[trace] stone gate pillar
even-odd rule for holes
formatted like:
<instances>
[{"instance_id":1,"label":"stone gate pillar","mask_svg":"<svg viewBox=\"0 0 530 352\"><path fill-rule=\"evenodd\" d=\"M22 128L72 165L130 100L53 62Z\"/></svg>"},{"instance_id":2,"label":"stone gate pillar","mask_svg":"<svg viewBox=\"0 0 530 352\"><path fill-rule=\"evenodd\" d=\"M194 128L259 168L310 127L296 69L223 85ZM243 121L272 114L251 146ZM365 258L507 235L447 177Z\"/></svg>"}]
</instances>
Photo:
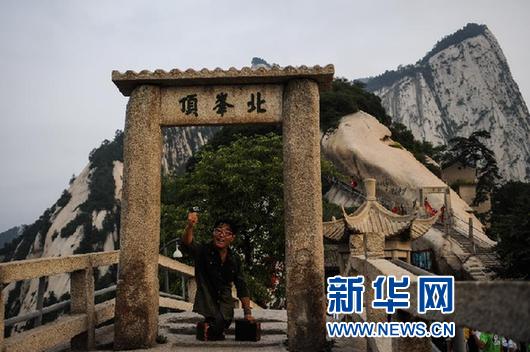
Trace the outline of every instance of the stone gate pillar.
<instances>
[{"instance_id":1,"label":"stone gate pillar","mask_svg":"<svg viewBox=\"0 0 530 352\"><path fill-rule=\"evenodd\" d=\"M121 220L119 272L115 313L115 332L114 349L127 349L149 347L155 344L158 326L158 299L159 295L158 268L159 237L160 225L160 202L162 139L160 124L160 88L155 86L141 85L132 92L127 107L124 140L124 174Z\"/></svg>"},{"instance_id":2,"label":"stone gate pillar","mask_svg":"<svg viewBox=\"0 0 530 352\"><path fill-rule=\"evenodd\" d=\"M289 81L286 85L284 93L283 124L284 187L286 254L288 338L290 351L321 351L325 343L325 322L326 300L324 288L324 255L322 231L322 205L320 163L319 96L318 84L312 80L298 79Z\"/></svg>"}]
</instances>

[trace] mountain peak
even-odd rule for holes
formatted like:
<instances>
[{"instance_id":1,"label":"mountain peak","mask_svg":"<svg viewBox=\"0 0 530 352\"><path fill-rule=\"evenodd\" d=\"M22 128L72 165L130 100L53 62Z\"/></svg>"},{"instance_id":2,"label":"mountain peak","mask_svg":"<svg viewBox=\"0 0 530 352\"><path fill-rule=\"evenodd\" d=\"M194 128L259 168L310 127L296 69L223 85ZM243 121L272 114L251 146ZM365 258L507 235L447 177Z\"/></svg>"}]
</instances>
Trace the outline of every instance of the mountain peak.
<instances>
[{"instance_id":1,"label":"mountain peak","mask_svg":"<svg viewBox=\"0 0 530 352\"><path fill-rule=\"evenodd\" d=\"M483 24L469 23L462 28L451 34L444 37L436 43L432 49L421 59L416 62L416 64L403 65L399 65L396 70L387 70L378 76L361 79L361 81L367 84L366 88L370 91L376 91L392 82L396 81L404 77L413 75L422 67L427 66L430 59L437 54L454 45L461 43L467 39L486 34L486 31L489 31L487 26Z\"/></svg>"},{"instance_id":2,"label":"mountain peak","mask_svg":"<svg viewBox=\"0 0 530 352\"><path fill-rule=\"evenodd\" d=\"M486 25L473 23L468 23L462 28L458 30L452 34L446 36L437 42L434 46L420 61L422 63L426 63L431 57L440 52L451 46L459 43L465 40L476 36L483 35L488 29Z\"/></svg>"},{"instance_id":3,"label":"mountain peak","mask_svg":"<svg viewBox=\"0 0 530 352\"><path fill-rule=\"evenodd\" d=\"M367 80L366 87L381 98L382 104L395 122L400 122L412 131L416 139L428 141L435 145L446 144L454 137L466 137L477 130L488 130L492 136L485 144L494 151L502 175L505 180L530 180L530 147L527 142L530 138L530 115L517 85L512 76L506 59L499 44L486 25L470 23L454 33L441 39L425 56L414 64L399 66L397 70L387 71L380 75Z\"/></svg>"},{"instance_id":4,"label":"mountain peak","mask_svg":"<svg viewBox=\"0 0 530 352\"><path fill-rule=\"evenodd\" d=\"M265 60L261 58L257 57L253 57L251 61L251 64L252 68L257 68L262 67L267 68L271 68L271 65Z\"/></svg>"}]
</instances>

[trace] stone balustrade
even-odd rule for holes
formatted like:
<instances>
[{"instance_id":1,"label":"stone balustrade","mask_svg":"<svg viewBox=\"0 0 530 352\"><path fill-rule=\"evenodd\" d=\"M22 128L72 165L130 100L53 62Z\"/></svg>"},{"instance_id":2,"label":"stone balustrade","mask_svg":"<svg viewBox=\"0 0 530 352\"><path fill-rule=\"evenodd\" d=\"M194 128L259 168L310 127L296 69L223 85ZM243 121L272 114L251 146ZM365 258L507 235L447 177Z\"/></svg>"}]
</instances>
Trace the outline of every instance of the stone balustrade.
<instances>
[{"instance_id":1,"label":"stone balustrade","mask_svg":"<svg viewBox=\"0 0 530 352\"><path fill-rule=\"evenodd\" d=\"M34 328L4 339L4 303L0 294L0 351L44 351L59 345L70 343L72 350L90 350L95 348L95 326L114 318L115 304L114 299L98 304L94 304L94 280L93 271L95 267L117 264L119 259L119 251L112 251L60 257L53 257L16 261L0 264L0 283L3 287L11 282L38 278L65 273L70 273L71 282L70 293L70 314L59 318L53 322ZM171 295L159 296L159 306L172 309L190 311L195 292L194 268L164 256L159 255L159 266L181 274L187 286L187 300L176 299ZM34 318L35 314L29 313L27 319Z\"/></svg>"},{"instance_id":2,"label":"stone balustrade","mask_svg":"<svg viewBox=\"0 0 530 352\"><path fill-rule=\"evenodd\" d=\"M16 261L0 264L0 285L4 286L11 282L38 278L65 273L70 273L71 282L70 293L70 314L59 318L53 322L15 335L4 340L4 303L0 294L0 352L7 351L22 351L37 350L44 351L59 345L70 343L71 350L90 350L95 348L95 326L114 318L115 306L115 298L99 304L94 304L94 280L93 271L95 267L117 264L119 259L119 251L111 251L61 257L53 257ZM193 267L159 254L158 263L159 267L175 272L181 275L185 289L181 297L161 292L159 298L159 307L167 308L181 311L191 311L196 289L194 277L196 272ZM33 312L22 317L16 316L17 321L36 318L38 312ZM65 304L60 303L56 306L63 308ZM251 302L254 307L259 308L255 303Z\"/></svg>"},{"instance_id":3,"label":"stone balustrade","mask_svg":"<svg viewBox=\"0 0 530 352\"><path fill-rule=\"evenodd\" d=\"M0 346L2 351L16 351L45 350L61 343L70 341L72 349L83 350L93 349L95 345L94 336L95 326L110 319L114 316L114 300L105 302L96 306L94 300L94 284L93 267L112 265L118 263L119 251L94 253L61 257L44 258L16 261L0 264L0 282L2 286L11 282L32 279L64 273L70 273L70 292L71 298L70 315L58 319L52 323L32 329L8 338L4 340L4 302L0 294Z\"/></svg>"},{"instance_id":4,"label":"stone balustrade","mask_svg":"<svg viewBox=\"0 0 530 352\"><path fill-rule=\"evenodd\" d=\"M352 256L349 261L346 275L364 275L366 281L374 280L378 275L393 275L398 278L404 275L409 275L411 283L408 291L410 295L410 308L401 310L392 316L392 321L415 321L420 320L430 322L455 322L458 331L465 326L482 331L486 331L510 338L515 341L530 341L530 331L527 324L522 323L530 321L530 282L516 281L469 281L455 282L455 292L454 313L445 315L437 311L429 311L425 314L420 314L416 311L417 301L417 276L404 268L384 259L371 259L365 260L364 256ZM379 338L377 339L368 339L367 343L373 351L431 351L429 338ZM366 316L357 316L352 320L386 321L387 316L380 316L370 308L373 298L368 293L365 297Z\"/></svg>"}]
</instances>

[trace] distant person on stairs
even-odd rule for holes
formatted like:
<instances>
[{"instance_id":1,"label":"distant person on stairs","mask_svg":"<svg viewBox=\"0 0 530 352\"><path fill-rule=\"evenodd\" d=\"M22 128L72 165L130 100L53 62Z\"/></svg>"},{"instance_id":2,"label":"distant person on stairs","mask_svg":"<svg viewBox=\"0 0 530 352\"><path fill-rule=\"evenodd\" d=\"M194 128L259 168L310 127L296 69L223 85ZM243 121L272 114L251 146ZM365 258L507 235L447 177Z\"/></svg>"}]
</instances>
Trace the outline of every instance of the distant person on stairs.
<instances>
[{"instance_id":1,"label":"distant person on stairs","mask_svg":"<svg viewBox=\"0 0 530 352\"><path fill-rule=\"evenodd\" d=\"M350 181L350 185L353 191L354 190L355 190L358 184L357 183L357 182L353 176L351 176Z\"/></svg>"},{"instance_id":2,"label":"distant person on stairs","mask_svg":"<svg viewBox=\"0 0 530 352\"><path fill-rule=\"evenodd\" d=\"M220 220L216 222L212 235L212 241L205 244L197 244L193 238L193 230L198 221L198 212L189 212L187 219L187 225L182 237L182 249L194 257L195 269L195 276L197 287L193 311L203 315L208 326L208 339L224 339L224 332L230 325L234 316L234 305L232 297L232 282L236 285L237 295L241 302L246 320L254 321L251 311L249 293L242 272L242 266L237 256L232 253L230 246L235 238L237 230L234 224L229 220Z\"/></svg>"}]
</instances>

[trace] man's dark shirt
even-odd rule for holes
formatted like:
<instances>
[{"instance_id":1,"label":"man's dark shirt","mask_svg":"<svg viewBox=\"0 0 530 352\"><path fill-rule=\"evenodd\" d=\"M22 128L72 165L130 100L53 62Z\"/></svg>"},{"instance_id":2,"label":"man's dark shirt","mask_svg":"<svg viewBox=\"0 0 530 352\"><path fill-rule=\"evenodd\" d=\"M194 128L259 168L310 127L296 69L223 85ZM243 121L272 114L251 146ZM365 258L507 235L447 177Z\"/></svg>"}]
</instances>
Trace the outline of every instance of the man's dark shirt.
<instances>
[{"instance_id":1,"label":"man's dark shirt","mask_svg":"<svg viewBox=\"0 0 530 352\"><path fill-rule=\"evenodd\" d=\"M193 256L195 264L195 277L197 288L193 311L198 313L206 317L216 317L219 311L225 320L232 320L234 312L234 304L232 296L232 282L235 284L238 298L250 296L242 273L241 263L238 258L229 249L224 263L221 262L220 254L212 242L205 244L197 244L193 241L189 246L182 245L183 250Z\"/></svg>"}]
</instances>

